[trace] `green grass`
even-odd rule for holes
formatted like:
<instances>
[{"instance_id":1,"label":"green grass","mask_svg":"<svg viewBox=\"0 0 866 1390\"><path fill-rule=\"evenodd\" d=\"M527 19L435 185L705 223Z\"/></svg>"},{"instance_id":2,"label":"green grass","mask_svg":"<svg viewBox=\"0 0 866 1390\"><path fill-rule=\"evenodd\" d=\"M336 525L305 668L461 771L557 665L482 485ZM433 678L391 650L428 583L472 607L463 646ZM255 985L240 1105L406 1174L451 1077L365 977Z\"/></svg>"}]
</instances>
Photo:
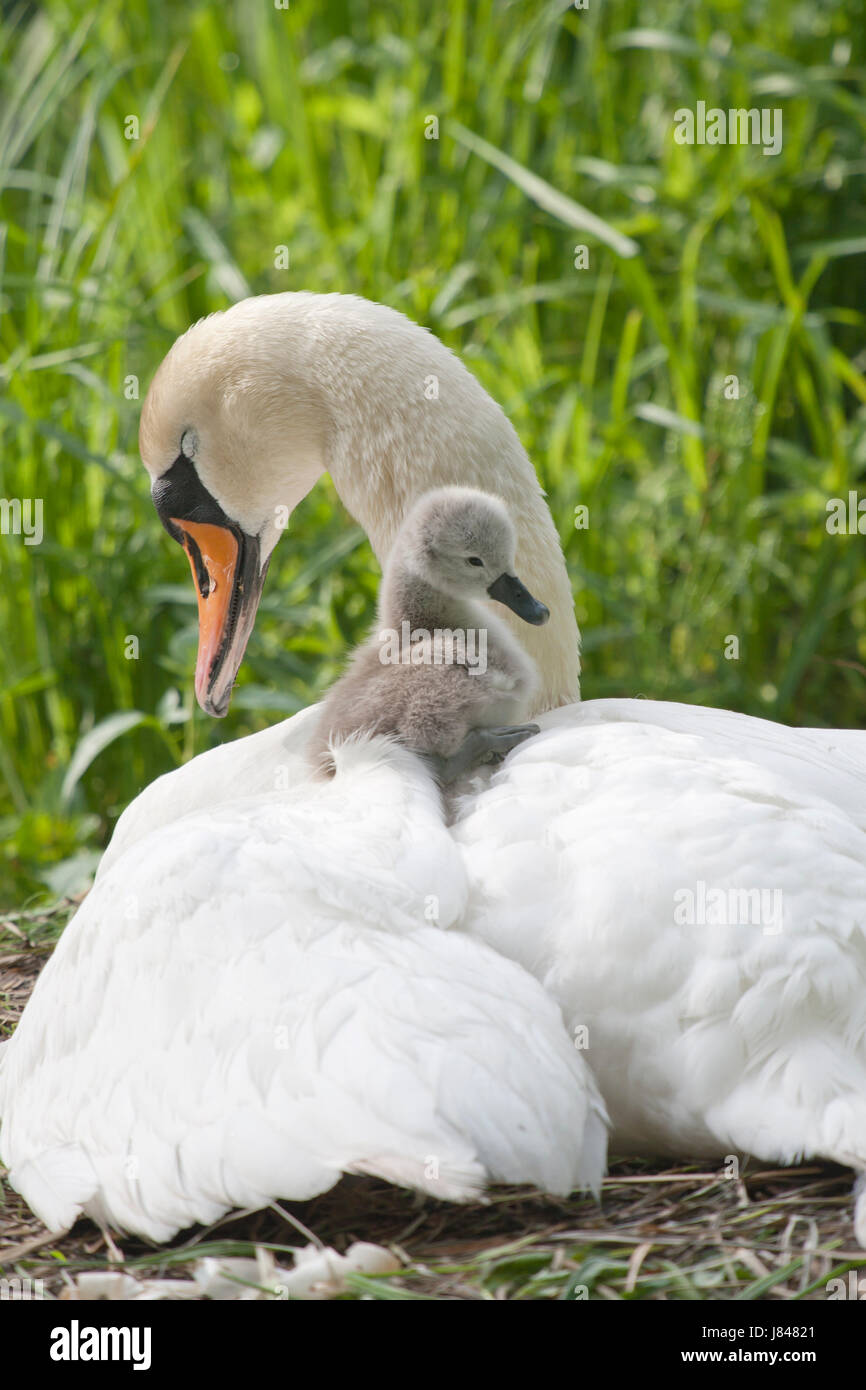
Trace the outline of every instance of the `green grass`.
<instances>
[{"instance_id":1,"label":"green grass","mask_svg":"<svg viewBox=\"0 0 866 1390\"><path fill-rule=\"evenodd\" d=\"M859 725L866 700L866 566L861 538L826 534L825 501L859 486L866 463L864 31L850 3L620 1L579 12L561 2L377 3L193 5L50 2L9 10L0 32L0 154L3 396L0 400L0 496L44 499L43 544L0 535L0 905L61 893L81 882L122 807L154 776L213 743L259 728L315 700L372 614L377 576L369 552L323 483L300 509L273 562L263 608L228 722L213 724L193 710L194 598L183 556L159 528L136 452L138 400L171 340L194 319L247 293L299 288L357 292L404 309L454 346L510 415L541 473L567 551L585 643L585 695L635 694L730 706L792 722ZM672 113L701 99L719 107L765 105L783 109L784 149L772 159L753 147L676 145ZM589 269L574 269L576 244L590 246ZM275 246L290 247L290 269L274 269ZM741 399L725 400L721 386L736 373ZM589 530L573 527L578 504L589 506ZM740 660L724 659L727 636L739 637ZM439 118L439 140L424 140L427 117ZM139 140L123 138L128 116L139 119ZM140 639L139 660L125 658L128 635Z\"/></svg>"}]
</instances>

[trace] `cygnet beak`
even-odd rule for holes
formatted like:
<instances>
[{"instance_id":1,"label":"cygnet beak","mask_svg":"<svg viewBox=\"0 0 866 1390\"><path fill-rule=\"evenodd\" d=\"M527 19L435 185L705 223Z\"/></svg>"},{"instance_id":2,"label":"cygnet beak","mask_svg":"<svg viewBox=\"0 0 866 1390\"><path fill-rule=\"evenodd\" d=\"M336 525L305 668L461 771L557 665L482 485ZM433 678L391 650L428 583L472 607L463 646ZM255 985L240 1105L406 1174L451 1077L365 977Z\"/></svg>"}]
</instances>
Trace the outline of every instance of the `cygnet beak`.
<instances>
[{"instance_id":1,"label":"cygnet beak","mask_svg":"<svg viewBox=\"0 0 866 1390\"><path fill-rule=\"evenodd\" d=\"M503 573L486 589L489 596L508 607L526 622L533 625L543 625L550 617L549 609L542 603L536 600L517 576Z\"/></svg>"}]
</instances>

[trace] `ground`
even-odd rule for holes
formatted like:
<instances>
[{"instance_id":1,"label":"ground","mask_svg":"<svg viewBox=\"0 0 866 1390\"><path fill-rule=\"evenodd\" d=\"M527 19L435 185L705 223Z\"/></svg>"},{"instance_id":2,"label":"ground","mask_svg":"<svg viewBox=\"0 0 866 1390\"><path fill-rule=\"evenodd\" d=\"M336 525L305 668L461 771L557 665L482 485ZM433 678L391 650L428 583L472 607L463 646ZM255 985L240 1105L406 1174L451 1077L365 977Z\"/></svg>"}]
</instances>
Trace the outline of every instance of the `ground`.
<instances>
[{"instance_id":1,"label":"ground","mask_svg":"<svg viewBox=\"0 0 866 1390\"><path fill-rule=\"evenodd\" d=\"M459 1301L484 1299L819 1300L829 1298L828 1280L841 1277L850 1292L849 1269L866 1268L866 1253L854 1244L851 1226L851 1174L828 1164L780 1170L748 1161L736 1177L698 1164L668 1166L613 1161L598 1204L586 1195L556 1199L517 1189L497 1189L485 1204L460 1207L440 1203L368 1178L348 1178L316 1200L228 1219L213 1228L185 1233L168 1247L155 1248L120 1236L112 1253L99 1229L84 1220L62 1238L50 1236L0 1176L0 1278L41 1279L47 1294L67 1297L81 1271L121 1268L137 1277L186 1278L202 1256L251 1256L257 1245L272 1249L279 1265L292 1266L287 1247L306 1244L311 1237L340 1251L359 1239L390 1247L401 1261L400 1271L384 1277L356 1276L344 1297ZM74 903L67 901L49 910L17 913L0 920L0 1037L9 1035Z\"/></svg>"}]
</instances>

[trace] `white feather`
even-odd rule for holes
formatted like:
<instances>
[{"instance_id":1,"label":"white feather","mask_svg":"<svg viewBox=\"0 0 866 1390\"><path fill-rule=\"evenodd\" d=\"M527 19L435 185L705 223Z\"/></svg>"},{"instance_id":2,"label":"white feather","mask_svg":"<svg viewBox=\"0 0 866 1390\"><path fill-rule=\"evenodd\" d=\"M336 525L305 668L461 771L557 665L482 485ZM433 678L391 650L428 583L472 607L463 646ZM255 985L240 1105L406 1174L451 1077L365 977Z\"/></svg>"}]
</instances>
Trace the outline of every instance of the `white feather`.
<instances>
[{"instance_id":1,"label":"white feather","mask_svg":"<svg viewBox=\"0 0 866 1390\"><path fill-rule=\"evenodd\" d=\"M568 1039L558 1007L526 972L453 928L466 913L467 875L443 822L433 782L412 755L376 739L340 750L336 778L188 814L146 835L103 871L40 978L0 1074L3 1158L15 1184L51 1229L65 1228L82 1211L160 1241L195 1221L208 1222L232 1206L257 1207L277 1196L305 1199L330 1187L344 1171L373 1173L457 1201L478 1195L489 1180L526 1181L559 1193L581 1184L598 1190L604 1166L604 1111L588 1069ZM66 993L73 973L78 987L73 1009Z\"/></svg>"}]
</instances>

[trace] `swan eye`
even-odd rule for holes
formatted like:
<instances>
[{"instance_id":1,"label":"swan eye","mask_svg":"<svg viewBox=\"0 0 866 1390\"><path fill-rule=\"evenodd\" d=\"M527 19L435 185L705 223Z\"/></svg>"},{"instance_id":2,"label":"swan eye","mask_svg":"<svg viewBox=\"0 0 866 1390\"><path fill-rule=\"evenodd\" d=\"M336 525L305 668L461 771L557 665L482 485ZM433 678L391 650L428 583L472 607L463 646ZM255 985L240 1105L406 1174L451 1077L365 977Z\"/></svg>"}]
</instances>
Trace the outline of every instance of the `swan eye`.
<instances>
[{"instance_id":1,"label":"swan eye","mask_svg":"<svg viewBox=\"0 0 866 1390\"><path fill-rule=\"evenodd\" d=\"M198 440L195 431L191 429L186 429L181 436L180 445L181 454L190 460L194 458L197 450Z\"/></svg>"},{"instance_id":2,"label":"swan eye","mask_svg":"<svg viewBox=\"0 0 866 1390\"><path fill-rule=\"evenodd\" d=\"M471 565L478 566L483 566L483 560L478 557L472 556L467 558L467 563Z\"/></svg>"}]
</instances>

